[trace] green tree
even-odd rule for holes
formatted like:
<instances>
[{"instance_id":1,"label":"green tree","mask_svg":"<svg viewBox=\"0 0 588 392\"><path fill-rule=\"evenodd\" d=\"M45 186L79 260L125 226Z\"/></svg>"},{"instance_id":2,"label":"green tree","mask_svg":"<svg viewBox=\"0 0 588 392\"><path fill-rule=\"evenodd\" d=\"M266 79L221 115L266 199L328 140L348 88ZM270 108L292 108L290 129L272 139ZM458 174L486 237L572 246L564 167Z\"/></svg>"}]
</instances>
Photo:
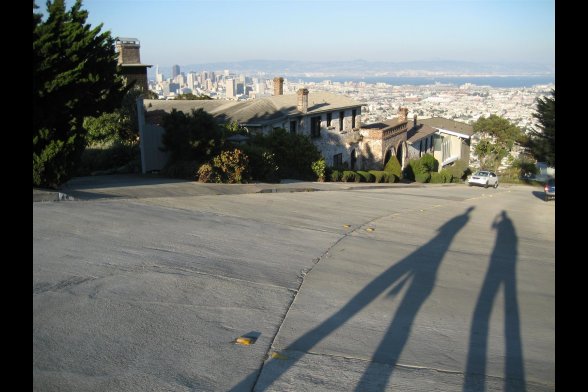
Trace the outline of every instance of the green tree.
<instances>
[{"instance_id":1,"label":"green tree","mask_svg":"<svg viewBox=\"0 0 588 392\"><path fill-rule=\"evenodd\" d=\"M488 118L480 117L473 125L474 133L479 133L482 137L475 148L475 152L480 162L481 168L496 170L503 158L507 157L514 146L515 142L519 142L523 139L523 135L520 129L505 118L492 114Z\"/></svg>"},{"instance_id":2,"label":"green tree","mask_svg":"<svg viewBox=\"0 0 588 392\"><path fill-rule=\"evenodd\" d=\"M267 135L256 135L250 139L251 144L257 145L266 149L273 153L276 160L276 164L278 168L277 174L280 179L291 178L306 180L314 180L314 173L311 165L322 157L319 151L307 135L293 134L282 128L275 128L272 132Z\"/></svg>"},{"instance_id":3,"label":"green tree","mask_svg":"<svg viewBox=\"0 0 588 392\"><path fill-rule=\"evenodd\" d=\"M120 105L126 89L118 68L113 39L109 31L101 32L102 24L94 28L85 22L89 13L82 9L82 0L77 0L68 12L65 7L64 0L47 1L47 19L43 20L41 14L35 14L36 5L33 0L33 186L57 187L71 177L86 145L86 132L83 126L84 117L97 116L104 112L110 112Z\"/></svg>"},{"instance_id":4,"label":"green tree","mask_svg":"<svg viewBox=\"0 0 588 392\"><path fill-rule=\"evenodd\" d=\"M165 131L162 137L163 151L168 151L170 155L169 165L182 161L189 161L206 162L221 151L223 145L222 132L212 116L201 108L197 110L192 109L191 113L186 114L173 108L171 113L167 114L163 117L162 124Z\"/></svg>"},{"instance_id":5,"label":"green tree","mask_svg":"<svg viewBox=\"0 0 588 392\"><path fill-rule=\"evenodd\" d=\"M536 111L533 115L539 123L539 130L531 129L529 132L530 139L528 144L535 159L542 162L546 162L551 166L555 167L556 164L555 159L555 88L551 92L552 97L537 98L537 107Z\"/></svg>"},{"instance_id":6,"label":"green tree","mask_svg":"<svg viewBox=\"0 0 588 392\"><path fill-rule=\"evenodd\" d=\"M190 93L186 93L188 94L180 94L174 99L177 100L212 100L211 96L205 95L197 95Z\"/></svg>"}]
</instances>

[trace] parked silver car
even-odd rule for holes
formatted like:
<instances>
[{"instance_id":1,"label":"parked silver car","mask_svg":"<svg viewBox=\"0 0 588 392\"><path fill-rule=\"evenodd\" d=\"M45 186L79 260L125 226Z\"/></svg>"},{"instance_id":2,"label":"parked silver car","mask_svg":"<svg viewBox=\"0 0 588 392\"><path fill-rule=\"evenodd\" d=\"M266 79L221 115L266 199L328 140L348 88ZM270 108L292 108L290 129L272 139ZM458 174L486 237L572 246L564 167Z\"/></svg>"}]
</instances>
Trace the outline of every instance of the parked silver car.
<instances>
[{"instance_id":1,"label":"parked silver car","mask_svg":"<svg viewBox=\"0 0 588 392\"><path fill-rule=\"evenodd\" d=\"M490 185L497 189L499 182L498 176L494 172L488 171L479 171L471 175L468 179L468 185L470 186L474 185L483 186L487 189Z\"/></svg>"}]
</instances>

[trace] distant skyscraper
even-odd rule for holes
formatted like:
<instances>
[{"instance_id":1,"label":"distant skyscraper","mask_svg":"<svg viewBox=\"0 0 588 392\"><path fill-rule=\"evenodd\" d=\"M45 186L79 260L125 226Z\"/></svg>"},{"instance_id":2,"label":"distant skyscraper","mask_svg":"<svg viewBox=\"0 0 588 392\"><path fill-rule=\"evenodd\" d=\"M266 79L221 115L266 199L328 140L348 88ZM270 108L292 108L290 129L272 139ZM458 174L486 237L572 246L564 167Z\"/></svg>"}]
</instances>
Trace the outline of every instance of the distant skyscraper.
<instances>
[{"instance_id":1,"label":"distant skyscraper","mask_svg":"<svg viewBox=\"0 0 588 392\"><path fill-rule=\"evenodd\" d=\"M226 98L235 98L235 80L231 78L230 78L225 79Z\"/></svg>"},{"instance_id":2,"label":"distant skyscraper","mask_svg":"<svg viewBox=\"0 0 588 392\"><path fill-rule=\"evenodd\" d=\"M159 83L163 82L163 75L164 74L160 73L159 68L160 67L156 66L156 82Z\"/></svg>"},{"instance_id":3,"label":"distant skyscraper","mask_svg":"<svg viewBox=\"0 0 588 392\"><path fill-rule=\"evenodd\" d=\"M172 79L173 79L178 75L180 74L180 66L178 65L173 65L172 68Z\"/></svg>"}]
</instances>

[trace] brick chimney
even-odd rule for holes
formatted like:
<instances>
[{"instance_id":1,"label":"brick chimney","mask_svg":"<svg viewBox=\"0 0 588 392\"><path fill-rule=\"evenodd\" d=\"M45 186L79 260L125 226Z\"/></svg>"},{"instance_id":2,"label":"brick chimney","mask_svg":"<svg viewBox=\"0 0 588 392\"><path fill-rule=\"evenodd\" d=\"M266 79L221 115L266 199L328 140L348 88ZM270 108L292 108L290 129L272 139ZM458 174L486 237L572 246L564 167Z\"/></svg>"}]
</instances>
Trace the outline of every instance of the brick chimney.
<instances>
[{"instance_id":1,"label":"brick chimney","mask_svg":"<svg viewBox=\"0 0 588 392\"><path fill-rule=\"evenodd\" d=\"M399 107L398 112L398 118L399 122L403 122L407 121L408 109L409 108L405 108Z\"/></svg>"},{"instance_id":2,"label":"brick chimney","mask_svg":"<svg viewBox=\"0 0 588 392\"><path fill-rule=\"evenodd\" d=\"M284 79L281 77L276 77L273 79L274 85L274 95L283 95L283 85Z\"/></svg>"},{"instance_id":3,"label":"brick chimney","mask_svg":"<svg viewBox=\"0 0 588 392\"><path fill-rule=\"evenodd\" d=\"M309 90L305 88L302 88L297 91L297 109L303 113L307 113L308 107L308 98Z\"/></svg>"}]
</instances>

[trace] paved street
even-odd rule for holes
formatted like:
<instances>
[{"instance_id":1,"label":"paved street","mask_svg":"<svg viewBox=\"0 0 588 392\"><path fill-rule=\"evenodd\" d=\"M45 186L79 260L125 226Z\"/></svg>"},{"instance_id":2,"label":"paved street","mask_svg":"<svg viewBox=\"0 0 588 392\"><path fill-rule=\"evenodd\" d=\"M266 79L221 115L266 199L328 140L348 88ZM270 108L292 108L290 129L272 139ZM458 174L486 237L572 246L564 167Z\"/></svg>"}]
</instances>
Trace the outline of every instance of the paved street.
<instances>
[{"instance_id":1,"label":"paved street","mask_svg":"<svg viewBox=\"0 0 588 392\"><path fill-rule=\"evenodd\" d=\"M504 390L555 391L555 202L543 202L541 188L501 185L497 190L458 185L394 186L348 189L306 183L299 186L326 190L314 192L240 193L237 187L221 192L172 182L124 191L114 183L103 193L86 188L87 200L33 202L33 386L38 391L252 391L500 391ZM252 345L233 344L242 335L258 338ZM249 185L247 192L259 192L261 187ZM75 196L84 199L79 187Z\"/></svg>"}]
</instances>

